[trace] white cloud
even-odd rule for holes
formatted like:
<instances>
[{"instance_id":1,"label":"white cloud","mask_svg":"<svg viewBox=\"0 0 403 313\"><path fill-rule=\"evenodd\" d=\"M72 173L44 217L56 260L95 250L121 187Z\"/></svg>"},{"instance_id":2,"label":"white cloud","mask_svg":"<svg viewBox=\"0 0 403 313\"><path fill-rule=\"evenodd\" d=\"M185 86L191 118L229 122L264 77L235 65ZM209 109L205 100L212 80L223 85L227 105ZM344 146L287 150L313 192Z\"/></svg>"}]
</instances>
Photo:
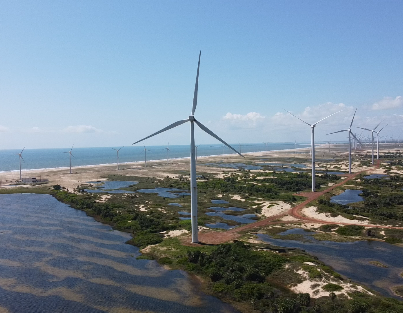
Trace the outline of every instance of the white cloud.
<instances>
[{"instance_id":1,"label":"white cloud","mask_svg":"<svg viewBox=\"0 0 403 313\"><path fill-rule=\"evenodd\" d=\"M394 99L390 97L386 97L378 102L374 103L372 106L372 110L384 110L402 107L403 105L403 98L402 96L398 96Z\"/></svg>"},{"instance_id":2,"label":"white cloud","mask_svg":"<svg viewBox=\"0 0 403 313\"><path fill-rule=\"evenodd\" d=\"M9 130L10 129L4 126L0 125L0 132L8 132Z\"/></svg>"},{"instance_id":3,"label":"white cloud","mask_svg":"<svg viewBox=\"0 0 403 313\"><path fill-rule=\"evenodd\" d=\"M69 133L99 133L103 131L92 126L88 125L78 125L76 126L70 126L66 127L63 131Z\"/></svg>"},{"instance_id":4,"label":"white cloud","mask_svg":"<svg viewBox=\"0 0 403 313\"><path fill-rule=\"evenodd\" d=\"M261 122L265 120L265 116L263 116L259 113L255 112L250 112L245 115L237 114L233 114L229 112L224 116L223 115L222 120L229 123L234 128L256 128Z\"/></svg>"}]
</instances>

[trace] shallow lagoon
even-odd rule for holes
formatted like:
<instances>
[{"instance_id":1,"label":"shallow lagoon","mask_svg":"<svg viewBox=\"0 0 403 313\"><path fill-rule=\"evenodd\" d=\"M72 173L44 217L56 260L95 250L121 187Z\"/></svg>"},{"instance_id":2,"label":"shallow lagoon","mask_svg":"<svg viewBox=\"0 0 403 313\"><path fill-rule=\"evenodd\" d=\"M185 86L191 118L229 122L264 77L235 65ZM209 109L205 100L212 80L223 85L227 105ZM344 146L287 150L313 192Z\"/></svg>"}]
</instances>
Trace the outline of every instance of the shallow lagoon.
<instances>
[{"instance_id":1,"label":"shallow lagoon","mask_svg":"<svg viewBox=\"0 0 403 313\"><path fill-rule=\"evenodd\" d=\"M343 205L347 205L347 204L359 202L364 201L364 198L358 195L362 194L362 191L360 190L354 190L346 189L342 194L335 196L331 197L330 203L337 203Z\"/></svg>"},{"instance_id":2,"label":"shallow lagoon","mask_svg":"<svg viewBox=\"0 0 403 313\"><path fill-rule=\"evenodd\" d=\"M320 260L333 267L337 272L350 278L355 281L366 285L378 292L386 296L392 296L401 299L393 294L390 288L394 285L403 285L403 279L400 275L403 271L403 247L392 245L384 242L374 241L339 242L319 241L313 238L313 232L307 232L301 229L292 229L279 235L295 234L299 234L303 235L306 241L302 242L293 240L288 240L274 239L267 235L259 233L258 237L265 242L278 246L303 249L310 254L317 256ZM386 268L374 266L369 263L371 261L377 261L389 267Z\"/></svg>"},{"instance_id":3,"label":"shallow lagoon","mask_svg":"<svg viewBox=\"0 0 403 313\"><path fill-rule=\"evenodd\" d=\"M110 226L99 223L82 212L71 208L48 195L20 194L0 195L0 243L1 247L0 272L0 311L15 312L97 312L128 311L132 310L154 312L236 312L230 306L213 297L199 293L199 287L183 272L166 270L154 261L136 259L140 254L138 248L124 243L131 238L129 234L112 230Z\"/></svg>"}]
</instances>

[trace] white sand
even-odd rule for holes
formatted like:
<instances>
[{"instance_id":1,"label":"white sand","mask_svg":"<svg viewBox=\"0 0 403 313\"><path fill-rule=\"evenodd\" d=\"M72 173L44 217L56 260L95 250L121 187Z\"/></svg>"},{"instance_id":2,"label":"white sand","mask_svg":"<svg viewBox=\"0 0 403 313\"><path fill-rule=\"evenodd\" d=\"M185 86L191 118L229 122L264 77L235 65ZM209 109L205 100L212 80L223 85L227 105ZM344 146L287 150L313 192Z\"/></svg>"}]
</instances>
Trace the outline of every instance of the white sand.
<instances>
[{"instance_id":1,"label":"white sand","mask_svg":"<svg viewBox=\"0 0 403 313\"><path fill-rule=\"evenodd\" d=\"M274 201L276 202L270 201L266 201L268 202L264 202L260 216L269 217L281 214L288 212L291 208L291 205L286 203L282 201Z\"/></svg>"},{"instance_id":2,"label":"white sand","mask_svg":"<svg viewBox=\"0 0 403 313\"><path fill-rule=\"evenodd\" d=\"M357 285L332 278L313 279L309 279L309 273L301 269L295 272L300 274L304 281L298 285L289 287L291 290L297 293L309 293L312 298L318 298L324 296L329 296L330 292L325 291L322 287L329 283L340 285L343 289L339 291L333 292L337 295L344 295L349 298L350 298L348 294L350 292L357 291L362 293L371 294L371 293L362 287ZM317 269L322 272L322 276L324 277L328 276L321 269ZM310 265L316 266L312 262Z\"/></svg>"},{"instance_id":3,"label":"white sand","mask_svg":"<svg viewBox=\"0 0 403 313\"><path fill-rule=\"evenodd\" d=\"M180 230L172 230L165 234L164 237L166 238L173 237L177 237L183 234L186 234L190 232L187 230L182 229Z\"/></svg>"},{"instance_id":4,"label":"white sand","mask_svg":"<svg viewBox=\"0 0 403 313\"><path fill-rule=\"evenodd\" d=\"M339 215L340 216L333 217L328 213L319 213L317 212L317 208L315 206L311 206L303 209L302 212L305 216L318 220L329 222L333 222L336 224L341 223L356 224L360 224L365 225L370 223L368 221L356 220L351 220Z\"/></svg>"}]
</instances>

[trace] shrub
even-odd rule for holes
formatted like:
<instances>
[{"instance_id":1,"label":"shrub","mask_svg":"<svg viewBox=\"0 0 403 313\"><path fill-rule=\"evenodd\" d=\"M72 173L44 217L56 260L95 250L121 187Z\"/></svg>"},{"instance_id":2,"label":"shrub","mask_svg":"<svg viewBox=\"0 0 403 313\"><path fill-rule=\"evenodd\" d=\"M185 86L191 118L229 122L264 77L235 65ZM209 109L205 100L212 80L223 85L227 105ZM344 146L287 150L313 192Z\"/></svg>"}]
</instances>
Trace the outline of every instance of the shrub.
<instances>
[{"instance_id":1,"label":"shrub","mask_svg":"<svg viewBox=\"0 0 403 313\"><path fill-rule=\"evenodd\" d=\"M145 232L138 232L140 233L136 233L135 237L131 240L132 243L140 248L143 248L149 245L157 244L163 241L161 234L160 236L160 234Z\"/></svg>"},{"instance_id":2,"label":"shrub","mask_svg":"<svg viewBox=\"0 0 403 313\"><path fill-rule=\"evenodd\" d=\"M323 289L324 290L330 292L339 291L343 289L343 287L339 285L331 283L329 283L322 287Z\"/></svg>"},{"instance_id":3,"label":"shrub","mask_svg":"<svg viewBox=\"0 0 403 313\"><path fill-rule=\"evenodd\" d=\"M336 233L346 236L357 236L361 235L364 229L364 227L363 226L353 225L345 225L347 226L339 227L336 231Z\"/></svg>"}]
</instances>

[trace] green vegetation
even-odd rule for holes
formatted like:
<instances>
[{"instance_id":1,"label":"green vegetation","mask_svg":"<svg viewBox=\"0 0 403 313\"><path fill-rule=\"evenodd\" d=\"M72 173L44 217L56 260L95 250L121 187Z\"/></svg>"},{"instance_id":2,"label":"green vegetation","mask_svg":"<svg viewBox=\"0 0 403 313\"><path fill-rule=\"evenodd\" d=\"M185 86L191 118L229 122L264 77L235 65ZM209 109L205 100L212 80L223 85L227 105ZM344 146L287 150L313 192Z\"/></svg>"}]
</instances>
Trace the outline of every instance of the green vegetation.
<instances>
[{"instance_id":1,"label":"green vegetation","mask_svg":"<svg viewBox=\"0 0 403 313\"><path fill-rule=\"evenodd\" d=\"M345 225L347 226L343 226L336 229L336 233L340 235L347 236L359 236L363 234L364 226L352 225Z\"/></svg>"},{"instance_id":2,"label":"green vegetation","mask_svg":"<svg viewBox=\"0 0 403 313\"><path fill-rule=\"evenodd\" d=\"M312 313L316 312L331 313L344 313L359 312L370 313L401 312L403 308L403 303L393 299L368 295L355 292L349 293L351 299L341 296L337 296L332 292L343 290L343 287L335 283L329 283L322 288L330 295L313 300L308 294L295 294L289 291L288 285L301 283L301 278L294 272L300 267L309 273L310 278L322 280L324 276L332 278L332 282L336 279L343 280L341 276L315 258L298 250L294 250L280 254L268 251L272 249L269 245L257 245L247 244L237 241L233 243L214 246L197 246L189 247L183 246L177 238L171 238L150 249L149 256L156 259L163 264L168 264L173 268L179 268L198 275L204 278L211 293L233 304L244 312L267 312ZM304 262L314 263L315 265L304 264ZM242 302L242 306L237 305Z\"/></svg>"},{"instance_id":3,"label":"green vegetation","mask_svg":"<svg viewBox=\"0 0 403 313\"><path fill-rule=\"evenodd\" d=\"M339 285L331 283L329 283L324 286L323 285L323 290L328 291L326 292L331 292L343 290L343 287Z\"/></svg>"}]
</instances>

